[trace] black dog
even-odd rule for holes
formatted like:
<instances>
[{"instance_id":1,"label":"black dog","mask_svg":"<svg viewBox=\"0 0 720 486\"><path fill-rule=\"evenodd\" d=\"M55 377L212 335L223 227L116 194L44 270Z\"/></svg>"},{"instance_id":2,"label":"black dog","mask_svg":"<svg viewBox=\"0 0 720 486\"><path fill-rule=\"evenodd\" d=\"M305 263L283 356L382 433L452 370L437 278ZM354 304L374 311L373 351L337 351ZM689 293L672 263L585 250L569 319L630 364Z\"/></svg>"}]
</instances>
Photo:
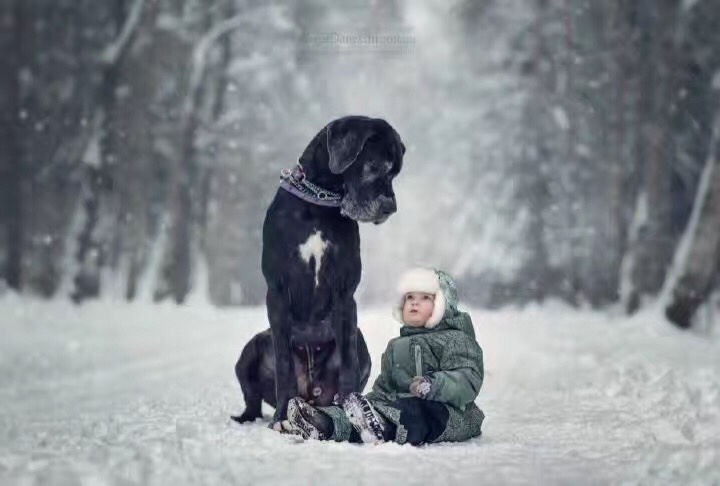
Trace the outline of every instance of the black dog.
<instances>
[{"instance_id":1,"label":"black dog","mask_svg":"<svg viewBox=\"0 0 720 486\"><path fill-rule=\"evenodd\" d=\"M358 116L348 116L331 122L318 133L306 148L294 170L283 170L281 185L268 209L263 228L262 269L268 288L266 301L275 354L276 389L277 405L271 428L286 418L288 400L298 394L293 365L291 339L299 332L310 336L331 329L336 344L332 359L339 370L338 393L340 397L360 389L357 347L357 312L354 294L361 277L360 247L358 221L382 224L397 208L391 180L400 172L405 148L397 132L384 120Z\"/></svg>"},{"instance_id":2,"label":"black dog","mask_svg":"<svg viewBox=\"0 0 720 486\"><path fill-rule=\"evenodd\" d=\"M261 405L263 401L276 408L275 361L271 331L269 329L255 335L243 349L235 367L235 372L245 398L246 410L239 416L232 416L233 420L242 423L254 420L261 417ZM298 395L313 405L326 406L331 404L338 389L338 381L339 371L332 358L335 351L335 341L330 332L327 336L316 335L320 340L300 344L297 339L293 340L292 350L294 370L297 385ZM371 364L369 353L361 331L358 328L357 352L360 365L360 390L364 389L369 377Z\"/></svg>"}]
</instances>

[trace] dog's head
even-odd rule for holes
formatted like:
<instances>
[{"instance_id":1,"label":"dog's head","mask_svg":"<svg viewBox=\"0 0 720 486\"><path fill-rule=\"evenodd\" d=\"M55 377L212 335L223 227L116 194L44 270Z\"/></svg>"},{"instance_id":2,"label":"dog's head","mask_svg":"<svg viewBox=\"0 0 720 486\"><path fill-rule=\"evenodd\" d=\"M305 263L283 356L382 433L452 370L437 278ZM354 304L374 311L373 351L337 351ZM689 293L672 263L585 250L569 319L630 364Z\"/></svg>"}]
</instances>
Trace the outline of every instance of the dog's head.
<instances>
[{"instance_id":1,"label":"dog's head","mask_svg":"<svg viewBox=\"0 0 720 486\"><path fill-rule=\"evenodd\" d=\"M292 327L292 331L290 339L294 355L307 361L310 353L315 363L319 365L324 366L331 357L335 347L335 337L330 323L326 318L316 323L298 323Z\"/></svg>"},{"instance_id":2,"label":"dog's head","mask_svg":"<svg viewBox=\"0 0 720 486\"><path fill-rule=\"evenodd\" d=\"M358 221L379 224L383 222L398 209L392 185L393 179L401 170L405 147L398 134L386 120L357 116L349 116L331 122L326 128L328 160L328 167L331 173L343 176L344 193L341 205L342 214Z\"/></svg>"},{"instance_id":3,"label":"dog's head","mask_svg":"<svg viewBox=\"0 0 720 486\"><path fill-rule=\"evenodd\" d=\"M393 179L401 171L405 147L399 135L389 123L382 119L359 116L348 116L333 121L324 128L328 169L333 174L342 178L343 196L341 207L342 214L357 221L381 224L398 209L392 185Z\"/></svg>"}]
</instances>

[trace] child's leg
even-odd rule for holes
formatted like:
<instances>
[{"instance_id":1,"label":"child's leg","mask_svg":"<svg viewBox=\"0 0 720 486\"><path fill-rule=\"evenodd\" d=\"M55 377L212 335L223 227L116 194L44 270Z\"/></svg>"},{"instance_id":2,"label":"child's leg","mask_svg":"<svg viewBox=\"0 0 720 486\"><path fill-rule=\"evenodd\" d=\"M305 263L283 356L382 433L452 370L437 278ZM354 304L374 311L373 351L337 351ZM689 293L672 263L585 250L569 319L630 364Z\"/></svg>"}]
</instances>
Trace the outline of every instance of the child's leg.
<instances>
[{"instance_id":1,"label":"child's leg","mask_svg":"<svg viewBox=\"0 0 720 486\"><path fill-rule=\"evenodd\" d=\"M386 418L379 412L377 413L384 419L385 423L383 427L383 440L387 442L390 441L395 441L397 428L395 424Z\"/></svg>"},{"instance_id":2,"label":"child's leg","mask_svg":"<svg viewBox=\"0 0 720 486\"><path fill-rule=\"evenodd\" d=\"M446 406L439 402L417 398L401 398L396 403L400 411L399 423L407 430L407 442L414 445L431 442L439 437L445 430L447 426L449 418L449 412Z\"/></svg>"},{"instance_id":3,"label":"child's leg","mask_svg":"<svg viewBox=\"0 0 720 486\"><path fill-rule=\"evenodd\" d=\"M382 441L389 441L394 440L396 431L396 426L373 407L372 403L365 397L358 393L352 393L343 401L343 411L363 442L368 443L376 443Z\"/></svg>"},{"instance_id":4,"label":"child's leg","mask_svg":"<svg viewBox=\"0 0 720 486\"><path fill-rule=\"evenodd\" d=\"M336 441L341 442L361 443L362 442L358 433L352 425L342 408L339 406L332 405L330 406L321 406L315 407L317 410L327 415L332 420L333 428L333 432L329 438Z\"/></svg>"}]
</instances>

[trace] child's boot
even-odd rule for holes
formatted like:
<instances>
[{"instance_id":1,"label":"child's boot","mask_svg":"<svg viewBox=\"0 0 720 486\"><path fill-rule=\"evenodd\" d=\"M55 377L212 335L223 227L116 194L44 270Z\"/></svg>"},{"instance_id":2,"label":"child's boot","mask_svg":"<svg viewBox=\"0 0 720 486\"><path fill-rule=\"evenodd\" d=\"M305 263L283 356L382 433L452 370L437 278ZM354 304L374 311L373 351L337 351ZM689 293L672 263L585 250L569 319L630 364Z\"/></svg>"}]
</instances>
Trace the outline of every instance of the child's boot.
<instances>
[{"instance_id":1,"label":"child's boot","mask_svg":"<svg viewBox=\"0 0 720 486\"><path fill-rule=\"evenodd\" d=\"M364 443L380 443L384 441L384 421L371 404L365 397L358 393L352 393L344 399L342 406L348 419L360 435L361 439Z\"/></svg>"},{"instance_id":2,"label":"child's boot","mask_svg":"<svg viewBox=\"0 0 720 486\"><path fill-rule=\"evenodd\" d=\"M302 397L291 398L288 404L288 420L304 439L328 440L333 435L334 427L331 417L308 404Z\"/></svg>"}]
</instances>

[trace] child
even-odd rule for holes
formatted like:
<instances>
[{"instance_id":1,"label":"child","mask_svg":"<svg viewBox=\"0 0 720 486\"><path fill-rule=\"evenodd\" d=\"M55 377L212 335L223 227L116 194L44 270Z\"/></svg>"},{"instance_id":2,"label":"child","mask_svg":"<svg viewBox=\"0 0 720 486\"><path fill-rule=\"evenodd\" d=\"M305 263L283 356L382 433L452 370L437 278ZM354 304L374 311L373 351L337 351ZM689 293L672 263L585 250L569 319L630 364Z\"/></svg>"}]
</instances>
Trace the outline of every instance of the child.
<instances>
[{"instance_id":1,"label":"child","mask_svg":"<svg viewBox=\"0 0 720 486\"><path fill-rule=\"evenodd\" d=\"M381 371L373 386L372 391L365 396L353 392L343 400L341 406L312 407L299 396L291 400L288 409L288 421L303 437L327 440L376 443L386 441L416 445L433 442L466 440L480 435L484 414L474 403L483 381L483 365L482 350L476 341L471 319L468 314L457 309L457 291L454 281L445 272L417 267L407 272L401 277L398 287L400 297L393 314L403 325L400 336L391 340L382 356Z\"/></svg>"}]
</instances>

